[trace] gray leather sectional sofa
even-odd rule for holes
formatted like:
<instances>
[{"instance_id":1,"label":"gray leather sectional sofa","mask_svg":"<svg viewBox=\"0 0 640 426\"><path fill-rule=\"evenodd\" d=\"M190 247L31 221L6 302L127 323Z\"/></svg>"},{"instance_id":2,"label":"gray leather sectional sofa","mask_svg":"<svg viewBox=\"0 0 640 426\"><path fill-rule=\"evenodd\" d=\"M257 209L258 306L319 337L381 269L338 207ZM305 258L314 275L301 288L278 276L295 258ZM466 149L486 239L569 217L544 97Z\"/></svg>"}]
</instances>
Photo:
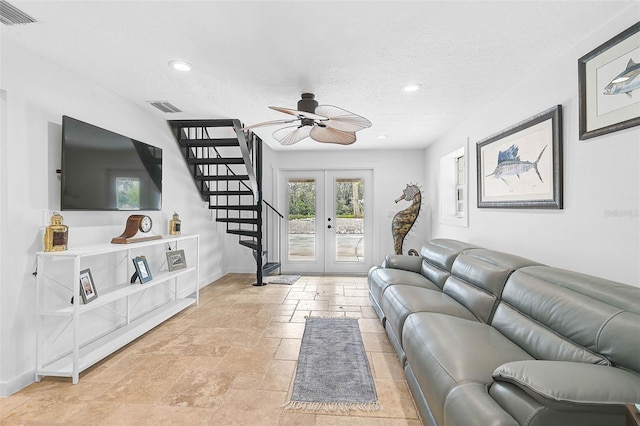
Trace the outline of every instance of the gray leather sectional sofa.
<instances>
[{"instance_id":1,"label":"gray leather sectional sofa","mask_svg":"<svg viewBox=\"0 0 640 426\"><path fill-rule=\"evenodd\" d=\"M419 257L389 255L382 266L371 268L368 279L370 298L403 365L408 383L424 424L446 426L487 426L526 425L530 426L625 425L625 403L640 402L640 288L548 266L520 257L479 247L455 240L437 239L423 245Z\"/></svg>"}]
</instances>

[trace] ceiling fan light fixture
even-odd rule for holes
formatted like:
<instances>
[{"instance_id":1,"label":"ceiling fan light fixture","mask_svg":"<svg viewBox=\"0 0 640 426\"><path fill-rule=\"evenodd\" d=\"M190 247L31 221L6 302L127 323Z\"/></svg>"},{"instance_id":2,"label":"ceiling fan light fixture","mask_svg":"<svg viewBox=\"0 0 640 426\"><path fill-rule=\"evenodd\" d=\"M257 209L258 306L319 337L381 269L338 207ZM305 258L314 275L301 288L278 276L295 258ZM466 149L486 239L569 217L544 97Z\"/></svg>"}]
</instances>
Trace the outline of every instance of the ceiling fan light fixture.
<instances>
[{"instance_id":1,"label":"ceiling fan light fixture","mask_svg":"<svg viewBox=\"0 0 640 426\"><path fill-rule=\"evenodd\" d=\"M417 83L411 83L402 87L402 90L407 93L410 93L418 91L422 86L421 84Z\"/></svg>"},{"instance_id":2,"label":"ceiling fan light fixture","mask_svg":"<svg viewBox=\"0 0 640 426\"><path fill-rule=\"evenodd\" d=\"M168 64L171 68L178 71L185 72L191 71L192 67L191 64L188 63L184 61L178 60L173 60L168 63Z\"/></svg>"}]
</instances>

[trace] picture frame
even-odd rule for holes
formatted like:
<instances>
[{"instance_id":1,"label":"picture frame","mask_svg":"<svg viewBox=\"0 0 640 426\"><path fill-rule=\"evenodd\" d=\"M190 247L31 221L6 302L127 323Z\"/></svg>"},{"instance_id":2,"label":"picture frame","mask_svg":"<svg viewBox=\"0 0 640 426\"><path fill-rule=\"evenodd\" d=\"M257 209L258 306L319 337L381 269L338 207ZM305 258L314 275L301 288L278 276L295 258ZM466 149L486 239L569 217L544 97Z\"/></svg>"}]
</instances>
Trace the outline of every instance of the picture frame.
<instances>
[{"instance_id":1,"label":"picture frame","mask_svg":"<svg viewBox=\"0 0 640 426\"><path fill-rule=\"evenodd\" d=\"M170 271L174 271L186 268L187 267L186 258L184 250L168 250L166 254L168 269Z\"/></svg>"},{"instance_id":2,"label":"picture frame","mask_svg":"<svg viewBox=\"0 0 640 426\"><path fill-rule=\"evenodd\" d=\"M90 269L85 269L80 272L79 276L80 286L80 295L84 304L86 304L96 299L98 295L92 276Z\"/></svg>"},{"instance_id":3,"label":"picture frame","mask_svg":"<svg viewBox=\"0 0 640 426\"><path fill-rule=\"evenodd\" d=\"M562 209L563 201L563 176L562 109L562 105L557 105L478 142L476 146L477 176L477 208L519 208Z\"/></svg>"},{"instance_id":4,"label":"picture frame","mask_svg":"<svg viewBox=\"0 0 640 426\"><path fill-rule=\"evenodd\" d=\"M139 256L132 259L136 271L137 277L139 278L141 285L152 280L152 274L147 261L144 256Z\"/></svg>"},{"instance_id":5,"label":"picture frame","mask_svg":"<svg viewBox=\"0 0 640 426\"><path fill-rule=\"evenodd\" d=\"M604 43L582 57L578 61L579 103L579 139L584 140L640 125L640 92L636 91L640 88L640 21ZM637 96L630 96L634 91Z\"/></svg>"}]
</instances>

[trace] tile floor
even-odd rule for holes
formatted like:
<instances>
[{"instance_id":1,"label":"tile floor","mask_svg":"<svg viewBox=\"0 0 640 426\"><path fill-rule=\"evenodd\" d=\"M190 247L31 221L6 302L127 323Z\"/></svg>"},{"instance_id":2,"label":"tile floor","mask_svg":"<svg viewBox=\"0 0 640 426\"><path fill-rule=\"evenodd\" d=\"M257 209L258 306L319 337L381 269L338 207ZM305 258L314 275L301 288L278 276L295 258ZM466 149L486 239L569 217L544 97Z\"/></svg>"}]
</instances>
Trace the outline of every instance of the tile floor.
<instances>
[{"instance_id":1,"label":"tile floor","mask_svg":"<svg viewBox=\"0 0 640 426\"><path fill-rule=\"evenodd\" d=\"M253 276L248 274L229 274L203 289L199 306L192 307L156 328L81 374L80 382L74 386L67 378L46 378L7 398L0 398L0 425L13 425L210 425L421 425L406 384L400 364L368 299L366 277L303 277L291 286L274 284L263 287L252 287ZM357 318L383 410L378 412L357 411L330 413L294 412L283 409L290 396L305 319L307 315L322 316L344 316Z\"/></svg>"}]
</instances>

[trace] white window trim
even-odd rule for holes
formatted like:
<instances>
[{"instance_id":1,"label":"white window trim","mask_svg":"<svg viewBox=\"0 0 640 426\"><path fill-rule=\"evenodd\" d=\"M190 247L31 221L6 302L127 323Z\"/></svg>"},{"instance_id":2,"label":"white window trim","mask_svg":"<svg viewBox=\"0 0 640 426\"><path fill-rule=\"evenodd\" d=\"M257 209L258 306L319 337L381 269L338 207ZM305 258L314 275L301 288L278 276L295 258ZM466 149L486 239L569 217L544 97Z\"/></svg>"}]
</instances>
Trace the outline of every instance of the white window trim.
<instances>
[{"instance_id":1,"label":"white window trim","mask_svg":"<svg viewBox=\"0 0 640 426\"><path fill-rule=\"evenodd\" d=\"M468 206L469 194L468 189L469 161L467 145L467 143L454 151L444 156L440 160L440 212L439 219L440 223L444 224L464 227L468 227ZM463 182L458 185L457 178L458 173L457 166L457 158L464 157L465 166ZM463 204L462 211L458 213L457 204L457 193L458 189L463 189Z\"/></svg>"}]
</instances>

